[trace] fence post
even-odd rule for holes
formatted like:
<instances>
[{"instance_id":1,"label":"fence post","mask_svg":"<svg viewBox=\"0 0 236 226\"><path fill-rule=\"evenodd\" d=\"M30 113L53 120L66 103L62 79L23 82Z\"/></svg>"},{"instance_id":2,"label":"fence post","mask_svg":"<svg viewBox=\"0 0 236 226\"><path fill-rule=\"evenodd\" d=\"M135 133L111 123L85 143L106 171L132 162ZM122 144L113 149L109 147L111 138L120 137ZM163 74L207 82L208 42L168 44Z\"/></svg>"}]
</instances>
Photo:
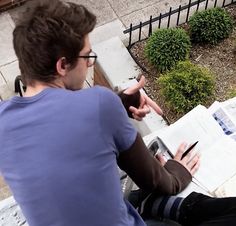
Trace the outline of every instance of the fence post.
<instances>
[{"instance_id":1,"label":"fence post","mask_svg":"<svg viewBox=\"0 0 236 226\"><path fill-rule=\"evenodd\" d=\"M170 22L171 17L172 7L171 8L170 6L168 19L167 28L169 28Z\"/></svg>"},{"instance_id":2,"label":"fence post","mask_svg":"<svg viewBox=\"0 0 236 226\"><path fill-rule=\"evenodd\" d=\"M153 31L153 23L158 21L158 28L160 29L162 25L162 19L168 17L167 26L168 29L170 26L171 18L172 15L177 13L177 19L176 23L177 27L182 21L180 21L180 15L183 10L187 10L186 19L186 23L189 19L190 13L193 6L197 5L196 12L199 11L200 5L201 3L205 4L204 6L205 10L210 7L209 6L209 0L194 0L196 1L189 0L189 4L184 6L181 5L180 4L178 8L173 10L170 6L169 12L163 13L165 14L160 13L158 17L153 18L153 16L150 16L150 21L140 22L140 24L135 26L131 23L129 28L124 31L124 35L125 34L129 33L129 40L128 47L126 48L130 49L134 42L132 39L132 32L135 30L139 29L139 32L138 41L141 41L142 37L142 28L149 25L148 36L151 36ZM218 0L214 0L214 7L216 7L220 4L222 8L223 7L236 3L236 0L230 0L231 4L226 4L226 0L224 0L221 4Z\"/></svg>"},{"instance_id":3,"label":"fence post","mask_svg":"<svg viewBox=\"0 0 236 226\"><path fill-rule=\"evenodd\" d=\"M191 3L191 0L189 0L188 9L187 9L186 22L188 22L189 15Z\"/></svg>"},{"instance_id":4,"label":"fence post","mask_svg":"<svg viewBox=\"0 0 236 226\"><path fill-rule=\"evenodd\" d=\"M150 16L149 25L149 31L148 36L150 37L152 34L152 15Z\"/></svg>"},{"instance_id":5,"label":"fence post","mask_svg":"<svg viewBox=\"0 0 236 226\"><path fill-rule=\"evenodd\" d=\"M129 38L129 43L128 48L129 50L131 46L132 36L132 22L130 25Z\"/></svg>"},{"instance_id":6,"label":"fence post","mask_svg":"<svg viewBox=\"0 0 236 226\"><path fill-rule=\"evenodd\" d=\"M139 42L141 39L141 34L142 26L142 22L140 22L139 29Z\"/></svg>"},{"instance_id":7,"label":"fence post","mask_svg":"<svg viewBox=\"0 0 236 226\"><path fill-rule=\"evenodd\" d=\"M200 0L198 0L196 12L200 9L199 8Z\"/></svg>"},{"instance_id":8,"label":"fence post","mask_svg":"<svg viewBox=\"0 0 236 226\"><path fill-rule=\"evenodd\" d=\"M206 11L208 7L208 0L206 0L205 9Z\"/></svg>"},{"instance_id":9,"label":"fence post","mask_svg":"<svg viewBox=\"0 0 236 226\"><path fill-rule=\"evenodd\" d=\"M161 26L162 14L161 12L159 16L159 21L158 28L162 27Z\"/></svg>"},{"instance_id":10,"label":"fence post","mask_svg":"<svg viewBox=\"0 0 236 226\"><path fill-rule=\"evenodd\" d=\"M178 12L177 21L177 25L176 23L177 27L179 25L179 21L181 9L181 5L179 5Z\"/></svg>"}]
</instances>

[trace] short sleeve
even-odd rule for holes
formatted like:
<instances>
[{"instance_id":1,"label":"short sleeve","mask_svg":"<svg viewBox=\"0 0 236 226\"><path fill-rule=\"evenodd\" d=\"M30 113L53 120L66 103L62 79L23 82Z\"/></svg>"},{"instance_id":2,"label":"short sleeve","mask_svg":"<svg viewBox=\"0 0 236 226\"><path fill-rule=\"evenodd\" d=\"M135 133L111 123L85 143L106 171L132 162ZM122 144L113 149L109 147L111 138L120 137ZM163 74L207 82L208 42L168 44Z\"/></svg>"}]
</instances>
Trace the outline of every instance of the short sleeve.
<instances>
[{"instance_id":1,"label":"short sleeve","mask_svg":"<svg viewBox=\"0 0 236 226\"><path fill-rule=\"evenodd\" d=\"M137 135L137 131L131 123L129 119L126 111L119 97L115 93L110 90L106 88L99 87L99 104L100 122L102 127L102 131L105 139L109 142L109 138L115 144L117 151L121 151L129 149L134 142Z\"/></svg>"}]
</instances>

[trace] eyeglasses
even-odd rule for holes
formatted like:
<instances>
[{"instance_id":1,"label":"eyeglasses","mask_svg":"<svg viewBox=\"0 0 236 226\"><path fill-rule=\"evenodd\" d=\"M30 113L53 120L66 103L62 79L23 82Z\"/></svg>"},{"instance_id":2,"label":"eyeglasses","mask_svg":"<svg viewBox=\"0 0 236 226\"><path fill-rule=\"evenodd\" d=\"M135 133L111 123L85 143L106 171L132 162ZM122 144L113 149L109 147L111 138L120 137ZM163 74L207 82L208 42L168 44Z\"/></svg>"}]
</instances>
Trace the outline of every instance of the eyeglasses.
<instances>
[{"instance_id":1,"label":"eyeglasses","mask_svg":"<svg viewBox=\"0 0 236 226\"><path fill-rule=\"evenodd\" d=\"M94 65L96 63L97 55L95 52L91 51L89 54L89 55L76 56L79 58L83 58L87 59L87 66L90 67Z\"/></svg>"}]
</instances>

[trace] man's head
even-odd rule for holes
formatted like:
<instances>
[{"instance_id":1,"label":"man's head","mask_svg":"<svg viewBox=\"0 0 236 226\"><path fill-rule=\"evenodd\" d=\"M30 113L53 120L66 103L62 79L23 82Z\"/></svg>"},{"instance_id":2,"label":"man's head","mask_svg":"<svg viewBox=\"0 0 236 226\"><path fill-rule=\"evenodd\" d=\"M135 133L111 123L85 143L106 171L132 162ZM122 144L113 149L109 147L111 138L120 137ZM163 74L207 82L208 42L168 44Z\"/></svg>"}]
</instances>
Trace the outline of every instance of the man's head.
<instances>
[{"instance_id":1,"label":"man's head","mask_svg":"<svg viewBox=\"0 0 236 226\"><path fill-rule=\"evenodd\" d=\"M88 38L88 33L92 31L96 22L96 17L83 6L72 3L64 3L58 0L38 0L29 2L26 12L22 16L22 18L16 26L13 33L13 42L15 51L19 61L19 65L23 78L27 85L33 85L35 81L46 83L50 83L61 77L64 79L66 88L73 89L77 89L79 84L67 84L72 82L77 76L78 81L73 81L78 83L83 80L87 72L88 62L89 58L77 57L80 56L87 56L91 50L91 47ZM80 73L80 80L78 77L78 73ZM74 88L70 85L75 86Z\"/></svg>"}]
</instances>

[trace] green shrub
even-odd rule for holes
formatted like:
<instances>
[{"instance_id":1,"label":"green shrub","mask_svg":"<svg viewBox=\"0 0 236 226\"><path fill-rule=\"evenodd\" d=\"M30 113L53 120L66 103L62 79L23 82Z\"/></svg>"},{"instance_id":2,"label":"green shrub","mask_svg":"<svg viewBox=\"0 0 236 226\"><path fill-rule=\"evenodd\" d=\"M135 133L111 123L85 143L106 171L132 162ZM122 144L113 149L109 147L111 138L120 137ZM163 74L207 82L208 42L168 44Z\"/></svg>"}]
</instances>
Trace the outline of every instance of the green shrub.
<instances>
[{"instance_id":1,"label":"green shrub","mask_svg":"<svg viewBox=\"0 0 236 226\"><path fill-rule=\"evenodd\" d=\"M190 17L189 24L191 39L195 42L206 43L215 44L219 42L221 40L229 36L233 29L233 19L224 9L220 8L217 7L200 12L196 12L191 18Z\"/></svg>"},{"instance_id":2,"label":"green shrub","mask_svg":"<svg viewBox=\"0 0 236 226\"><path fill-rule=\"evenodd\" d=\"M206 103L207 99L213 95L215 86L214 78L210 71L203 67L195 65L188 61L178 63L175 69L171 71L166 74L160 76L160 77L157 81L160 85L162 94L165 98L168 105L179 113L185 113L187 112L199 104L203 104Z\"/></svg>"},{"instance_id":3,"label":"green shrub","mask_svg":"<svg viewBox=\"0 0 236 226\"><path fill-rule=\"evenodd\" d=\"M228 100L229 99L235 97L236 97L236 88L232 88L227 92L226 96Z\"/></svg>"},{"instance_id":4,"label":"green shrub","mask_svg":"<svg viewBox=\"0 0 236 226\"><path fill-rule=\"evenodd\" d=\"M156 66L158 70L162 72L170 69L176 65L178 61L184 60L188 57L191 45L190 41L190 37L188 35L183 29L179 28L172 28L168 29L164 28L166 29L159 29L152 34L148 40L148 41L145 47L145 54L150 62L155 66Z\"/></svg>"}]
</instances>

